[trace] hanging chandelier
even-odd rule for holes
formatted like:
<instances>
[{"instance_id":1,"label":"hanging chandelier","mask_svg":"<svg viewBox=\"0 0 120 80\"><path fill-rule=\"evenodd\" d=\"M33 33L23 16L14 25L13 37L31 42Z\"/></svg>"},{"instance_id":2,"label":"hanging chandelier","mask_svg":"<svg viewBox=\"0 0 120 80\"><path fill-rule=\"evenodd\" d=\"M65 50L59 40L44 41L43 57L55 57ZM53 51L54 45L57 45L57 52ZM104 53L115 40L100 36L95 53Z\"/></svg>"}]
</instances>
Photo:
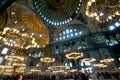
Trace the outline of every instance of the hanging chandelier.
<instances>
[{"instance_id":1,"label":"hanging chandelier","mask_svg":"<svg viewBox=\"0 0 120 80\"><path fill-rule=\"evenodd\" d=\"M64 55L69 59L77 60L78 59L82 57L83 57L83 53L81 52L72 52L69 54Z\"/></svg>"},{"instance_id":2,"label":"hanging chandelier","mask_svg":"<svg viewBox=\"0 0 120 80\"><path fill-rule=\"evenodd\" d=\"M112 58L107 58L99 61L102 63L109 63L115 60Z\"/></svg>"},{"instance_id":3,"label":"hanging chandelier","mask_svg":"<svg viewBox=\"0 0 120 80\"><path fill-rule=\"evenodd\" d=\"M19 61L23 62L24 60L24 58L19 56L6 55L5 58L7 60L9 60L15 62Z\"/></svg>"},{"instance_id":4,"label":"hanging chandelier","mask_svg":"<svg viewBox=\"0 0 120 80\"><path fill-rule=\"evenodd\" d=\"M55 58L47 57L42 58L40 59L42 63L43 62L48 63L56 61L55 60Z\"/></svg>"},{"instance_id":5,"label":"hanging chandelier","mask_svg":"<svg viewBox=\"0 0 120 80\"><path fill-rule=\"evenodd\" d=\"M94 67L103 68L107 67L107 65L99 63L100 64L95 64L93 65Z\"/></svg>"},{"instance_id":6,"label":"hanging chandelier","mask_svg":"<svg viewBox=\"0 0 120 80\"><path fill-rule=\"evenodd\" d=\"M0 33L0 40L2 40L3 41L5 45L16 48L23 49L28 49L34 47L38 46L37 45L36 41L35 43L35 38L32 36L26 33L22 33L18 30L13 28L4 28L3 32Z\"/></svg>"},{"instance_id":7,"label":"hanging chandelier","mask_svg":"<svg viewBox=\"0 0 120 80\"><path fill-rule=\"evenodd\" d=\"M64 72L69 69L70 69L70 67L59 65L57 66L52 66L48 67L48 70L50 70L54 72Z\"/></svg>"},{"instance_id":8,"label":"hanging chandelier","mask_svg":"<svg viewBox=\"0 0 120 80\"><path fill-rule=\"evenodd\" d=\"M97 60L94 58L85 58L81 60L84 62L88 62L86 61L90 62L93 62Z\"/></svg>"},{"instance_id":9,"label":"hanging chandelier","mask_svg":"<svg viewBox=\"0 0 120 80\"><path fill-rule=\"evenodd\" d=\"M31 69L30 72L41 72L41 70L37 69Z\"/></svg>"},{"instance_id":10,"label":"hanging chandelier","mask_svg":"<svg viewBox=\"0 0 120 80\"><path fill-rule=\"evenodd\" d=\"M87 3L85 14L89 17L94 18L99 22L105 22L113 19L114 17L119 16L120 16L120 12L119 7L120 9L120 4L119 0L89 0Z\"/></svg>"},{"instance_id":11,"label":"hanging chandelier","mask_svg":"<svg viewBox=\"0 0 120 80\"><path fill-rule=\"evenodd\" d=\"M14 63L11 65L19 67L25 67L27 65L23 63Z\"/></svg>"},{"instance_id":12,"label":"hanging chandelier","mask_svg":"<svg viewBox=\"0 0 120 80\"><path fill-rule=\"evenodd\" d=\"M34 11L29 7L22 3L18 3L18 2L10 6L7 10L8 16L8 20L6 26L12 28L14 28L20 31L20 33L25 33L29 35L29 36L33 36L30 38L26 38L26 42L30 42L30 43L26 44L27 45L31 45L34 49L33 45L34 47L33 43L31 43L32 42L32 38L35 38L35 43L37 43L37 46L35 47L40 48L45 47L48 43L49 45L49 33L47 28L46 27L46 26L43 21L35 12L36 11ZM31 41L30 40L31 38Z\"/></svg>"}]
</instances>

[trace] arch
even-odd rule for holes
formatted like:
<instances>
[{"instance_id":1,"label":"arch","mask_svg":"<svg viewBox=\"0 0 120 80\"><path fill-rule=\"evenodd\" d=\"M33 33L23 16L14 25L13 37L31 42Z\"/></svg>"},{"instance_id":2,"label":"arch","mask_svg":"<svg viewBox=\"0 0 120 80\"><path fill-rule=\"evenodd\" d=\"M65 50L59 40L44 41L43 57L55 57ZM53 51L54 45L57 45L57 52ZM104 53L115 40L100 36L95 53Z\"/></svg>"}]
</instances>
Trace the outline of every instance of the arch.
<instances>
[{"instance_id":1,"label":"arch","mask_svg":"<svg viewBox=\"0 0 120 80\"><path fill-rule=\"evenodd\" d=\"M118 43L115 38L111 35L110 38L110 42L111 40L112 45L118 44Z\"/></svg>"},{"instance_id":2,"label":"arch","mask_svg":"<svg viewBox=\"0 0 120 80\"><path fill-rule=\"evenodd\" d=\"M120 34L118 32L116 35L116 39L120 42Z\"/></svg>"}]
</instances>

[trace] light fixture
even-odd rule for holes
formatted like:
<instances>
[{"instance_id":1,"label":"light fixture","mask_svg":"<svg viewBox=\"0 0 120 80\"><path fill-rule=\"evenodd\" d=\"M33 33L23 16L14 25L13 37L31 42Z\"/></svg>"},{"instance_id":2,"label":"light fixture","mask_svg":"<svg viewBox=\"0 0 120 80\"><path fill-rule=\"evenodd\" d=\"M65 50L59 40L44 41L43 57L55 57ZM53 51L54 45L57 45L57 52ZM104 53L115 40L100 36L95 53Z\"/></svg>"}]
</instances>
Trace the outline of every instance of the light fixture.
<instances>
[{"instance_id":1,"label":"light fixture","mask_svg":"<svg viewBox=\"0 0 120 80\"><path fill-rule=\"evenodd\" d=\"M85 58L81 60L84 62L88 61L89 62L93 62L97 60L94 58Z\"/></svg>"},{"instance_id":2,"label":"light fixture","mask_svg":"<svg viewBox=\"0 0 120 80\"><path fill-rule=\"evenodd\" d=\"M35 38L32 36L26 33L22 33L18 30L13 28L4 28L3 32L1 32L0 36L0 40L2 40L3 41L5 45L12 47L23 49L28 49L34 47L38 46L37 45L36 41L35 43Z\"/></svg>"},{"instance_id":3,"label":"light fixture","mask_svg":"<svg viewBox=\"0 0 120 80\"><path fill-rule=\"evenodd\" d=\"M24 58L19 56L6 55L5 58L5 59L16 62L17 61L24 61Z\"/></svg>"},{"instance_id":4,"label":"light fixture","mask_svg":"<svg viewBox=\"0 0 120 80\"><path fill-rule=\"evenodd\" d=\"M86 11L87 12L85 12L87 16L92 17L90 18L94 18L99 22L103 22L111 20L116 16L119 16L120 14L119 5L120 5L119 1L117 1L113 4L112 2L112 4L108 1L110 0L104 0L101 2L98 0L90 0L87 2Z\"/></svg>"},{"instance_id":5,"label":"light fixture","mask_svg":"<svg viewBox=\"0 0 120 80\"><path fill-rule=\"evenodd\" d=\"M27 65L23 63L13 63L12 65L14 66L25 67Z\"/></svg>"},{"instance_id":6,"label":"light fixture","mask_svg":"<svg viewBox=\"0 0 120 80\"><path fill-rule=\"evenodd\" d=\"M72 69L68 70L68 72L77 72L79 70L75 69Z\"/></svg>"},{"instance_id":7,"label":"light fixture","mask_svg":"<svg viewBox=\"0 0 120 80\"><path fill-rule=\"evenodd\" d=\"M5 68L9 69L14 68L13 66L5 65L0 65L0 68Z\"/></svg>"},{"instance_id":8,"label":"light fixture","mask_svg":"<svg viewBox=\"0 0 120 80\"><path fill-rule=\"evenodd\" d=\"M41 72L41 70L37 69L31 69L30 72Z\"/></svg>"},{"instance_id":9,"label":"light fixture","mask_svg":"<svg viewBox=\"0 0 120 80\"><path fill-rule=\"evenodd\" d=\"M44 24L42 19L29 7L25 5L20 3L15 3L17 4L14 4L7 9L7 11L9 14L8 13L9 19L9 23L5 25L7 25L7 27L12 28L18 29L22 35L22 32L24 35L24 33L28 35L33 37L35 40L34 42L36 43L34 47L34 43L32 43L32 38L21 37L21 36L17 38L20 38L21 44L21 45L25 43L26 46L22 46L25 47L23 48L21 47L23 50L27 45L28 46L27 49L32 48L36 48L37 45L40 45L40 48L44 47L42 46L45 45L49 44L49 34L48 29L47 29L45 24ZM2 19L5 19L5 17L3 14L2 17L3 15ZM26 41L21 41L24 39ZM6 18L5 22L7 20ZM42 35L42 36L40 35L41 33ZM18 43L17 41L16 45ZM18 10L19 7L19 12ZM13 6L15 7L12 7ZM13 12L15 13L12 13ZM15 15L12 15L13 14ZM30 45L32 46L29 46Z\"/></svg>"},{"instance_id":10,"label":"light fixture","mask_svg":"<svg viewBox=\"0 0 120 80\"><path fill-rule=\"evenodd\" d=\"M107 65L100 63L99 64L95 64L93 65L94 67L103 68L107 67Z\"/></svg>"},{"instance_id":11,"label":"light fixture","mask_svg":"<svg viewBox=\"0 0 120 80\"><path fill-rule=\"evenodd\" d=\"M69 59L77 60L79 58L83 57L83 53L81 52L71 52L71 53L64 55Z\"/></svg>"},{"instance_id":12,"label":"light fixture","mask_svg":"<svg viewBox=\"0 0 120 80\"><path fill-rule=\"evenodd\" d=\"M43 62L48 63L56 61L55 60L55 58L47 57L42 58L40 59L42 63Z\"/></svg>"},{"instance_id":13,"label":"light fixture","mask_svg":"<svg viewBox=\"0 0 120 80\"><path fill-rule=\"evenodd\" d=\"M115 60L112 58L107 58L99 61L102 63L109 63Z\"/></svg>"},{"instance_id":14,"label":"light fixture","mask_svg":"<svg viewBox=\"0 0 120 80\"><path fill-rule=\"evenodd\" d=\"M70 67L60 65L58 66L52 66L48 67L48 70L57 71L64 71L70 69Z\"/></svg>"}]
</instances>

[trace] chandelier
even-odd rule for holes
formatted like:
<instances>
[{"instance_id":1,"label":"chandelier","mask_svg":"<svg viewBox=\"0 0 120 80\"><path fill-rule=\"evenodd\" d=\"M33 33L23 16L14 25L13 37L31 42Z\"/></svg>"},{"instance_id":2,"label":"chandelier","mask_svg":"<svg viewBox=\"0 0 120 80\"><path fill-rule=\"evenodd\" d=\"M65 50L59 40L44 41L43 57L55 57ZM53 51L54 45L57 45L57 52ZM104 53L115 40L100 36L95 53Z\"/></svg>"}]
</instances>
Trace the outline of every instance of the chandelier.
<instances>
[{"instance_id":1,"label":"chandelier","mask_svg":"<svg viewBox=\"0 0 120 80\"><path fill-rule=\"evenodd\" d=\"M17 67L15 71L15 72L20 73L24 73L26 68L27 67Z\"/></svg>"},{"instance_id":2,"label":"chandelier","mask_svg":"<svg viewBox=\"0 0 120 80\"><path fill-rule=\"evenodd\" d=\"M13 56L7 55L6 54L5 59L15 62L20 61L20 62L25 60L23 59L25 58L18 56Z\"/></svg>"},{"instance_id":3,"label":"chandelier","mask_svg":"<svg viewBox=\"0 0 120 80\"><path fill-rule=\"evenodd\" d=\"M2 40L3 41L5 45L16 48L23 49L28 49L34 47L38 46L37 45L36 41L35 43L35 38L34 38L30 35L26 34L28 33L23 33L19 32L19 30L11 28L4 28L3 32L0 32L0 40Z\"/></svg>"},{"instance_id":4,"label":"chandelier","mask_svg":"<svg viewBox=\"0 0 120 80\"><path fill-rule=\"evenodd\" d=\"M95 18L97 21L102 22L108 21L113 19L115 17L120 15L120 9L119 11L120 4L119 0L89 0L87 3L85 14L90 17L93 18Z\"/></svg>"},{"instance_id":5,"label":"chandelier","mask_svg":"<svg viewBox=\"0 0 120 80\"><path fill-rule=\"evenodd\" d=\"M72 69L68 70L68 72L77 72L79 70L75 69Z\"/></svg>"},{"instance_id":6,"label":"chandelier","mask_svg":"<svg viewBox=\"0 0 120 80\"><path fill-rule=\"evenodd\" d=\"M94 58L85 58L81 60L84 62L88 61L89 62L93 62L97 60Z\"/></svg>"},{"instance_id":7,"label":"chandelier","mask_svg":"<svg viewBox=\"0 0 120 80\"><path fill-rule=\"evenodd\" d=\"M99 61L102 63L109 63L115 60L112 58L107 58Z\"/></svg>"},{"instance_id":8,"label":"chandelier","mask_svg":"<svg viewBox=\"0 0 120 80\"><path fill-rule=\"evenodd\" d=\"M95 64L93 65L94 67L103 68L107 67L107 65L99 63L100 64Z\"/></svg>"},{"instance_id":9,"label":"chandelier","mask_svg":"<svg viewBox=\"0 0 120 80\"><path fill-rule=\"evenodd\" d=\"M48 63L56 61L55 60L55 58L45 57L40 59L42 63L43 62Z\"/></svg>"},{"instance_id":10,"label":"chandelier","mask_svg":"<svg viewBox=\"0 0 120 80\"><path fill-rule=\"evenodd\" d=\"M11 65L19 67L25 67L27 65L23 63L14 63Z\"/></svg>"},{"instance_id":11,"label":"chandelier","mask_svg":"<svg viewBox=\"0 0 120 80\"><path fill-rule=\"evenodd\" d=\"M83 53L81 52L72 52L69 54L64 55L69 59L77 60L78 59L82 57L83 57Z\"/></svg>"},{"instance_id":12,"label":"chandelier","mask_svg":"<svg viewBox=\"0 0 120 80\"><path fill-rule=\"evenodd\" d=\"M0 68L7 68L11 69L15 67L7 65L6 65L0 65Z\"/></svg>"},{"instance_id":13,"label":"chandelier","mask_svg":"<svg viewBox=\"0 0 120 80\"><path fill-rule=\"evenodd\" d=\"M49 70L56 71L62 71L60 72L70 69L70 67L59 65L61 66L52 66L48 67Z\"/></svg>"},{"instance_id":14,"label":"chandelier","mask_svg":"<svg viewBox=\"0 0 120 80\"><path fill-rule=\"evenodd\" d=\"M20 31L24 33L26 33L30 35L31 37L31 34L34 39L35 37L35 43L37 43L37 46L35 47L40 48L45 47L48 43L49 45L49 33L47 28L46 27L46 26L41 18L37 15L35 11L32 11L34 10L24 4L20 3L16 3L12 5L7 9L8 17L8 21L6 25L9 27L18 29ZM27 44L26 45L30 44L30 43L32 44L31 46L34 44L32 43L31 42L32 40L30 41L30 40L31 39L26 39L27 41L25 42L28 42L31 41Z\"/></svg>"},{"instance_id":15,"label":"chandelier","mask_svg":"<svg viewBox=\"0 0 120 80\"><path fill-rule=\"evenodd\" d=\"M31 69L30 72L41 72L41 70L37 69Z\"/></svg>"}]
</instances>

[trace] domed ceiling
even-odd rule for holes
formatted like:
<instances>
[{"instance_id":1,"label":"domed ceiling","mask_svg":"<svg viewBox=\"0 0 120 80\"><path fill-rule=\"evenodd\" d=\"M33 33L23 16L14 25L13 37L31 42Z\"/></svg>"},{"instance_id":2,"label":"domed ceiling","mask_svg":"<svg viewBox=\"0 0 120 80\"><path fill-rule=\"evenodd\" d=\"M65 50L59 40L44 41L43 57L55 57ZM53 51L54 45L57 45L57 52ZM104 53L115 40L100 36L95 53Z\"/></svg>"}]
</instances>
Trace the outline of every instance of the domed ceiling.
<instances>
[{"instance_id":1,"label":"domed ceiling","mask_svg":"<svg viewBox=\"0 0 120 80\"><path fill-rule=\"evenodd\" d=\"M49 34L47 29L44 23L43 22L34 11L23 4L19 3L13 5L7 9L8 14L8 18L7 27L10 27L15 28L19 30L23 33L26 32L24 33L28 33L28 34L33 36L34 38L35 36L35 41L36 41L38 45L36 46L41 47L45 47L49 42Z\"/></svg>"},{"instance_id":2,"label":"domed ceiling","mask_svg":"<svg viewBox=\"0 0 120 80\"><path fill-rule=\"evenodd\" d=\"M35 9L40 16L41 16L43 20L52 25L57 26L63 25L68 23L72 21L77 15L80 10L81 4L82 4L82 0L75 0L77 1L71 0L33 0L33 2Z\"/></svg>"}]
</instances>

